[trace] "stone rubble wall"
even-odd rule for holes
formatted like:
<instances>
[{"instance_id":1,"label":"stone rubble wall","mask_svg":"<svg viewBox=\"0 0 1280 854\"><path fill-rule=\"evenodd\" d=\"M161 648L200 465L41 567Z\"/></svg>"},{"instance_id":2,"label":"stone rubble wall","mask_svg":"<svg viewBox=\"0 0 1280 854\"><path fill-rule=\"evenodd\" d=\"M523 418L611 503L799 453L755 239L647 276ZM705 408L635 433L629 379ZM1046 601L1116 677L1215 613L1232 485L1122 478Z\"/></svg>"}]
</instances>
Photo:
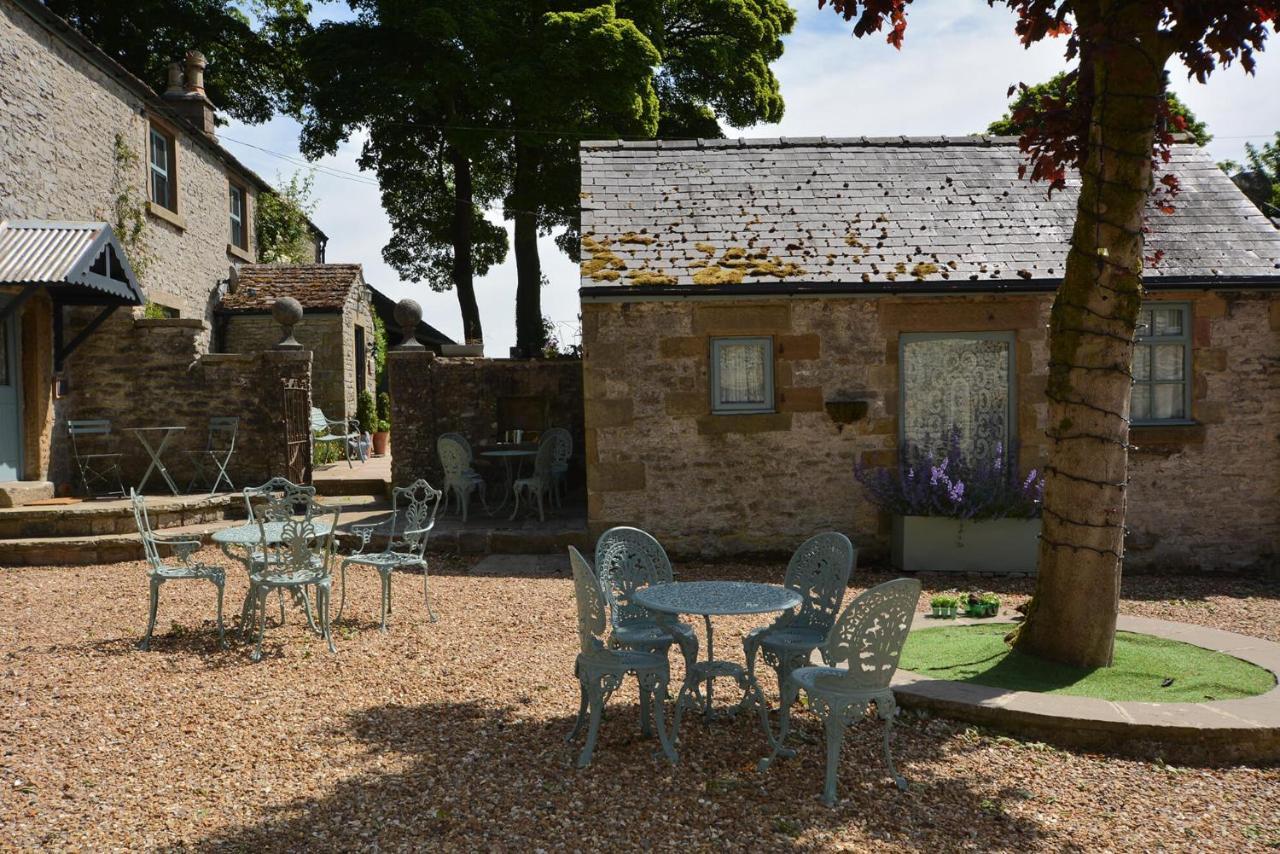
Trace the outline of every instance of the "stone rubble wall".
<instances>
[{"instance_id":1,"label":"stone rubble wall","mask_svg":"<svg viewBox=\"0 0 1280 854\"><path fill-rule=\"evenodd\" d=\"M403 484L424 476L435 486L444 482L435 445L438 436L449 431L464 434L473 448L500 440L503 432L515 425L499 424L499 409L502 398L542 398L545 402L545 420L525 428L543 430L552 427L565 427L574 438L574 454L570 462L569 482L571 491L583 482L583 406L582 363L575 359L533 360L509 360L461 357L440 358L429 351L391 350L388 361L388 381L391 398L393 482ZM484 473L491 482L501 482L501 466L490 465Z\"/></svg>"},{"instance_id":2,"label":"stone rubble wall","mask_svg":"<svg viewBox=\"0 0 1280 854\"><path fill-rule=\"evenodd\" d=\"M346 376L347 350L354 350L353 335L348 332L351 322L339 313L305 312L301 322L294 327L294 338L313 354L312 371L312 404L321 408L328 417L335 420L344 419L344 411L354 418L354 378ZM282 339L282 329L269 314L235 314L227 316L224 349L227 353L244 354L268 351ZM352 390L348 407L346 390L349 385Z\"/></svg>"},{"instance_id":3,"label":"stone rubble wall","mask_svg":"<svg viewBox=\"0 0 1280 854\"><path fill-rule=\"evenodd\" d=\"M869 503L853 474L854 465L892 465L898 451L899 335L911 332L1014 331L1018 437L1023 472L1047 459L1047 325L1051 295L969 297L814 298L669 302L594 302L583 304L583 366L589 526L593 536L616 524L636 525L653 533L675 554L706 556L758 553L787 554L814 532L836 529L851 535L869 562L887 557L891 519ZM1215 569L1276 564L1280 524L1280 451L1274 424L1280 423L1280 304L1276 296L1162 292L1153 298L1191 302L1194 321L1193 427L1134 428L1129 513L1131 569ZM777 410L774 414L711 415L709 388L710 336L773 335ZM856 401L862 410L850 423L839 423L826 403Z\"/></svg>"}]
</instances>

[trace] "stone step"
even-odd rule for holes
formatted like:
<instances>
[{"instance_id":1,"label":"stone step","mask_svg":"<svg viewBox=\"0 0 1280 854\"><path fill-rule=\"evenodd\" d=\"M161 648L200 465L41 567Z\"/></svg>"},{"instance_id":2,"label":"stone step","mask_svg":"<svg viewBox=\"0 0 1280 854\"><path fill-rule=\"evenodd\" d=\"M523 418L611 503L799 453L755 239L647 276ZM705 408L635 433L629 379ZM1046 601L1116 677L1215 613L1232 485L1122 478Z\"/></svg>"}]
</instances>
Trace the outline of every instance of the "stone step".
<instances>
[{"instance_id":1,"label":"stone step","mask_svg":"<svg viewBox=\"0 0 1280 854\"><path fill-rule=\"evenodd\" d=\"M82 565L140 560L144 557L142 543L136 531L129 533L117 533L81 536L14 538L0 541L0 567ZM209 544L213 532L221 528L242 524L244 520L225 519L172 527L165 530L165 537L188 537Z\"/></svg>"},{"instance_id":2,"label":"stone step","mask_svg":"<svg viewBox=\"0 0 1280 854\"><path fill-rule=\"evenodd\" d=\"M361 497L365 496L380 497L388 495L390 491L390 483L388 479L373 477L356 477L358 478L341 479L335 478L317 479L313 481L318 496L344 496Z\"/></svg>"},{"instance_id":3,"label":"stone step","mask_svg":"<svg viewBox=\"0 0 1280 854\"><path fill-rule=\"evenodd\" d=\"M103 501L85 501L74 504L7 508L0 509L0 549L4 548L7 541L18 540L60 538L86 538L99 535L136 534L137 527L129 500L116 499ZM245 516L243 500L239 493L211 496L147 497L148 516L154 529L165 530L185 526L211 523Z\"/></svg>"}]
</instances>

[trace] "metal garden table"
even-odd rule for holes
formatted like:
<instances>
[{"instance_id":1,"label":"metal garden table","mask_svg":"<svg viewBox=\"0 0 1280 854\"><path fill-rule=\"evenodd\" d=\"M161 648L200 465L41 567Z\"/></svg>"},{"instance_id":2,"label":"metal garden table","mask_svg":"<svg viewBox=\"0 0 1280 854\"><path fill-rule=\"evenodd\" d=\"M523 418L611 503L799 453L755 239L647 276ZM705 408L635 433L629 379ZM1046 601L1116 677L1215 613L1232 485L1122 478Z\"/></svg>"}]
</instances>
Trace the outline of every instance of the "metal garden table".
<instances>
[{"instance_id":1,"label":"metal garden table","mask_svg":"<svg viewBox=\"0 0 1280 854\"><path fill-rule=\"evenodd\" d=\"M265 522L261 529L257 521L214 531L210 538L217 543L226 556L244 565L248 574L252 572L253 564L252 555L255 548L262 548L280 544L283 540L283 531L285 523L281 521ZM316 535L321 536L328 534L332 526L328 521L316 518L312 522ZM251 603L247 596L242 609L241 627L247 625L248 615ZM312 622L309 606L306 610L308 625ZM265 531L266 541L262 538Z\"/></svg>"},{"instance_id":2,"label":"metal garden table","mask_svg":"<svg viewBox=\"0 0 1280 854\"><path fill-rule=\"evenodd\" d=\"M505 480L502 503L489 513L496 516L507 504L511 497L517 467L523 459L536 456L536 450L512 448L481 451L480 456L492 459L500 459L504 466Z\"/></svg>"},{"instance_id":3,"label":"metal garden table","mask_svg":"<svg viewBox=\"0 0 1280 854\"><path fill-rule=\"evenodd\" d=\"M706 635L707 660L689 668L676 701L674 726L678 726L682 710L687 704L696 707L700 704L689 695L698 695L700 685L705 682L706 687L700 706L705 721L710 721L714 715L712 703L714 680L721 677L733 678L744 692L742 701L726 713L731 716L749 705L757 705L768 735L767 722L768 707L757 681L744 667L734 662L715 659L712 616L762 614L783 611L799 606L803 599L798 592L778 585L733 581L701 581L697 582L670 582L637 589L632 598L634 602L652 611L671 615L694 614L703 616Z\"/></svg>"},{"instance_id":4,"label":"metal garden table","mask_svg":"<svg viewBox=\"0 0 1280 854\"><path fill-rule=\"evenodd\" d=\"M137 488L138 493L142 493L153 471L157 469L174 496L179 495L179 490L162 461L161 457L166 447L174 435L185 430L184 426L158 426L156 427L133 427L128 429L133 432L149 456L151 461ZM153 447L147 436L150 432L162 432L158 446Z\"/></svg>"}]
</instances>

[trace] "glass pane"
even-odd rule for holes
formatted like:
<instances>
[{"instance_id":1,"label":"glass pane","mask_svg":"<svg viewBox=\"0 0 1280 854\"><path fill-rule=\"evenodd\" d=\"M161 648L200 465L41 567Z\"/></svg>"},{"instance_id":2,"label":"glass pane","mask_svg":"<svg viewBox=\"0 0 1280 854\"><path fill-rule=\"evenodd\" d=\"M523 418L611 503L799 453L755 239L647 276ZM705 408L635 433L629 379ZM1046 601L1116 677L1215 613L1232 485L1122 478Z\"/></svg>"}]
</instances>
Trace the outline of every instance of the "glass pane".
<instances>
[{"instance_id":1,"label":"glass pane","mask_svg":"<svg viewBox=\"0 0 1280 854\"><path fill-rule=\"evenodd\" d=\"M168 162L167 139L157 131L153 129L151 133L151 164L153 169L163 174L167 175L168 171Z\"/></svg>"},{"instance_id":2,"label":"glass pane","mask_svg":"<svg viewBox=\"0 0 1280 854\"><path fill-rule=\"evenodd\" d=\"M1007 445L1009 439L1010 371L1010 342L1006 340L944 338L928 340L909 340L903 345L904 435L907 443L935 454L943 452L952 429L959 429L961 449L967 454L982 460L995 456L997 446Z\"/></svg>"},{"instance_id":3,"label":"glass pane","mask_svg":"<svg viewBox=\"0 0 1280 854\"><path fill-rule=\"evenodd\" d=\"M1150 379L1151 346L1137 345L1134 350L1132 374L1135 381L1140 382L1145 381Z\"/></svg>"},{"instance_id":4,"label":"glass pane","mask_svg":"<svg viewBox=\"0 0 1280 854\"><path fill-rule=\"evenodd\" d=\"M1154 324L1154 335L1158 337L1181 336L1183 332L1183 310L1176 308L1162 308L1153 310Z\"/></svg>"},{"instance_id":5,"label":"glass pane","mask_svg":"<svg viewBox=\"0 0 1280 854\"><path fill-rule=\"evenodd\" d=\"M718 399L721 404L766 404L765 356L763 343L726 343L719 346Z\"/></svg>"},{"instance_id":6,"label":"glass pane","mask_svg":"<svg viewBox=\"0 0 1280 854\"><path fill-rule=\"evenodd\" d=\"M1183 380L1184 358L1184 349L1182 345L1159 345L1154 348L1154 380Z\"/></svg>"},{"instance_id":7,"label":"glass pane","mask_svg":"<svg viewBox=\"0 0 1280 854\"><path fill-rule=\"evenodd\" d=\"M1150 309L1144 309L1140 311L1136 329L1136 334L1140 337L1144 337L1151 334L1152 313Z\"/></svg>"},{"instance_id":8,"label":"glass pane","mask_svg":"<svg viewBox=\"0 0 1280 854\"><path fill-rule=\"evenodd\" d=\"M1134 386L1131 393L1131 404L1130 421L1141 421L1150 420L1151 416L1150 400L1151 396L1151 389L1149 385L1140 384Z\"/></svg>"},{"instance_id":9,"label":"glass pane","mask_svg":"<svg viewBox=\"0 0 1280 854\"><path fill-rule=\"evenodd\" d=\"M169 198L169 186L167 177L160 173L152 171L152 201L157 204L167 208L170 207Z\"/></svg>"},{"instance_id":10,"label":"glass pane","mask_svg":"<svg viewBox=\"0 0 1280 854\"><path fill-rule=\"evenodd\" d=\"M9 339L9 321L6 319L0 322L0 386L8 386L12 384L10 366Z\"/></svg>"},{"instance_id":11,"label":"glass pane","mask_svg":"<svg viewBox=\"0 0 1280 854\"><path fill-rule=\"evenodd\" d=\"M1153 418L1157 420L1184 418L1184 384L1159 384L1152 387L1153 399Z\"/></svg>"}]
</instances>

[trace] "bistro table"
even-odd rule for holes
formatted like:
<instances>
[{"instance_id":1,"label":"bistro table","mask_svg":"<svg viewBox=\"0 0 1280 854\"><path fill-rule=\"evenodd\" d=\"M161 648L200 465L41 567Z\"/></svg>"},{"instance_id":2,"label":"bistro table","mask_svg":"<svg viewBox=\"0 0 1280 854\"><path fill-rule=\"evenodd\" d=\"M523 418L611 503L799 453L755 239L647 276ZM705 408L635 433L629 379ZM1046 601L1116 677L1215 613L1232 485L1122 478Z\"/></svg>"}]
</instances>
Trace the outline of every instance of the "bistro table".
<instances>
[{"instance_id":1,"label":"bistro table","mask_svg":"<svg viewBox=\"0 0 1280 854\"><path fill-rule=\"evenodd\" d=\"M527 458L536 456L537 451L525 448L507 447L480 452L480 456L487 458L501 460L504 467L505 479L503 499L500 505L490 512L490 515L496 515L503 510L511 498L516 472L520 462Z\"/></svg>"},{"instance_id":2,"label":"bistro table","mask_svg":"<svg viewBox=\"0 0 1280 854\"><path fill-rule=\"evenodd\" d=\"M211 538L221 549L226 556L244 565L248 574L253 573L253 557L255 549L282 544L285 523L281 521L270 521L262 524L251 522L214 531ZM311 522L317 537L327 535L332 527L330 522L314 518ZM295 600L305 611L309 628L314 628L309 605L301 600L301 592L292 589ZM247 595L241 614L242 632L247 627L252 601ZM263 538L265 532L265 544Z\"/></svg>"},{"instance_id":3,"label":"bistro table","mask_svg":"<svg viewBox=\"0 0 1280 854\"><path fill-rule=\"evenodd\" d=\"M162 455L171 438L187 428L180 426L158 426L156 427L138 427L126 428L134 433L149 456L151 461L137 488L138 493L142 493L153 471L157 469L174 496L179 495L179 490L162 461ZM158 445L153 446L148 438L148 433L161 433Z\"/></svg>"},{"instance_id":4,"label":"bistro table","mask_svg":"<svg viewBox=\"0 0 1280 854\"><path fill-rule=\"evenodd\" d=\"M632 601L652 611L670 615L691 614L702 615L705 625L707 660L693 665L688 671L677 698L672 732L677 730L683 707L700 707L705 723L715 716L712 705L714 679L724 677L733 678L744 692L742 701L724 714L731 716L749 705L756 705L768 736L768 707L756 678L738 663L715 659L712 616L761 614L784 611L799 606L803 600L799 592L777 585L736 581L665 582L637 589L632 596ZM704 681L706 686L701 703L694 699Z\"/></svg>"}]
</instances>

